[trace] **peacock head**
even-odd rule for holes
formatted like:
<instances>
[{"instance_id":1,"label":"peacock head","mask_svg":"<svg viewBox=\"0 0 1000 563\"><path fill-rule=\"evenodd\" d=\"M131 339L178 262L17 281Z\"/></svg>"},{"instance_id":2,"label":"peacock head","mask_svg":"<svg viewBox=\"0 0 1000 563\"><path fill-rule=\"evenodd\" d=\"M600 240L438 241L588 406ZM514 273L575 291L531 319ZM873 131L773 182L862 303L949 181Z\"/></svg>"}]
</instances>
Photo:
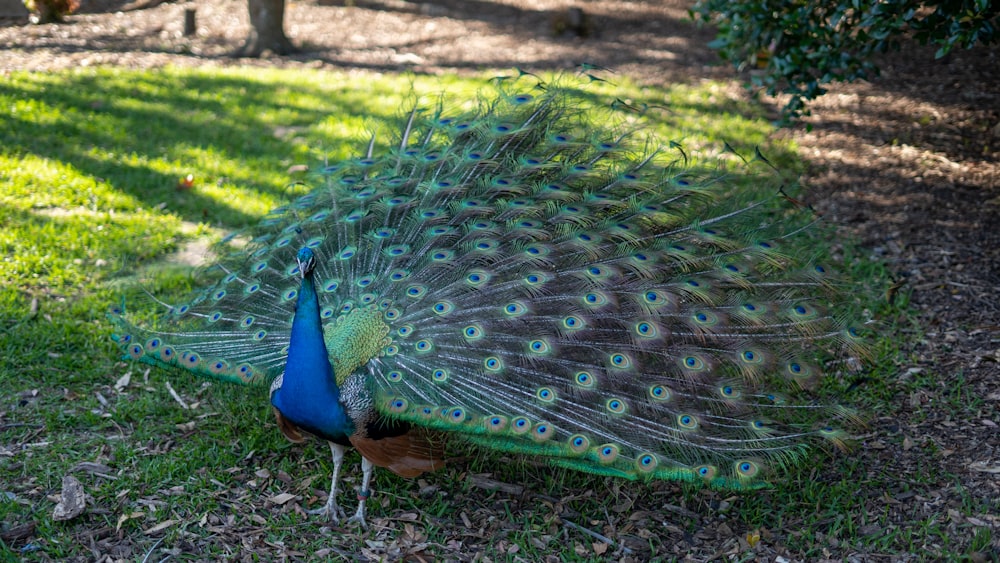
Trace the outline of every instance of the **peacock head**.
<instances>
[{"instance_id":1,"label":"peacock head","mask_svg":"<svg viewBox=\"0 0 1000 563\"><path fill-rule=\"evenodd\" d=\"M299 272L303 279L304 279L311 274L315 266L315 255L312 249L303 246L298 252L296 258L298 265Z\"/></svg>"}]
</instances>

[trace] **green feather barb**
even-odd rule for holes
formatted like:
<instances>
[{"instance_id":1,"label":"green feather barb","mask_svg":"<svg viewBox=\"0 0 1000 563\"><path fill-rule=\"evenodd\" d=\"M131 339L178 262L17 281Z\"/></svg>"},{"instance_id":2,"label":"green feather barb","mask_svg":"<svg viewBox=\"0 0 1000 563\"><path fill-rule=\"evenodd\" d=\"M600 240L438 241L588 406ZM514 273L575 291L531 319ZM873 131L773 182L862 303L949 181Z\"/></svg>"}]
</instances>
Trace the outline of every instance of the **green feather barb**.
<instances>
[{"instance_id":1,"label":"green feather barb","mask_svg":"<svg viewBox=\"0 0 1000 563\"><path fill-rule=\"evenodd\" d=\"M843 446L853 415L845 407L817 405L808 395L831 358L864 350L855 330L835 310L841 285L825 266L801 257L794 241L817 220L808 210L790 205L772 168L762 157L725 167L712 158L698 158L673 142L658 150L638 134L590 121L587 105L574 90L524 77L501 83L475 111L413 110L391 150L367 154L317 170L314 191L267 216L250 234L253 240L221 261L214 284L172 310L155 331L131 325L121 314L114 316L123 333L118 342L128 357L239 382L279 376L287 350L297 285L294 253L306 246L316 253L315 279L329 356L338 383L362 381L343 388L342 403L374 409L363 414L466 439L480 446L527 455L578 470L625 478L685 480L738 489L755 488L821 443Z\"/></svg>"}]
</instances>

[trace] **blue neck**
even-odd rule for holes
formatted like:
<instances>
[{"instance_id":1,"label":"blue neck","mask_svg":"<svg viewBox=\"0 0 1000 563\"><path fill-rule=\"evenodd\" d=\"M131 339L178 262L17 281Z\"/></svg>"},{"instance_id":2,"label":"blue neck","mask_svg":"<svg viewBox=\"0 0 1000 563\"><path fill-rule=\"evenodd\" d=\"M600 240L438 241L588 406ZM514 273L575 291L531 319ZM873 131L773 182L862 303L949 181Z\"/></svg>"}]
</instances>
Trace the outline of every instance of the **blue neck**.
<instances>
[{"instance_id":1,"label":"blue neck","mask_svg":"<svg viewBox=\"0 0 1000 563\"><path fill-rule=\"evenodd\" d=\"M297 300L296 310L292 326L290 343L281 387L272 394L271 403L288 419L303 429L326 439L343 439L354 433L354 426L340 402L340 390L336 382L325 343L317 295L310 272L303 277Z\"/></svg>"}]
</instances>

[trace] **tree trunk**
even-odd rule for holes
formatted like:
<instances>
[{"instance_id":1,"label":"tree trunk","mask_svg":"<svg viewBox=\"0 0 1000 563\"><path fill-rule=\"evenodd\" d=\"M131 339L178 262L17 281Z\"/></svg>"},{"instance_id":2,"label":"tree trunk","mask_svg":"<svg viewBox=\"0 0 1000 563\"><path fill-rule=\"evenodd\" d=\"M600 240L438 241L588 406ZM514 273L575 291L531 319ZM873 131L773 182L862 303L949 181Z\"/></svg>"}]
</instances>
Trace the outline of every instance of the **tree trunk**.
<instances>
[{"instance_id":1,"label":"tree trunk","mask_svg":"<svg viewBox=\"0 0 1000 563\"><path fill-rule=\"evenodd\" d=\"M294 52L296 48L286 36L283 28L285 0L248 0L248 5L251 27L250 33L245 43L237 52L236 56L259 57L267 54L282 55Z\"/></svg>"}]
</instances>

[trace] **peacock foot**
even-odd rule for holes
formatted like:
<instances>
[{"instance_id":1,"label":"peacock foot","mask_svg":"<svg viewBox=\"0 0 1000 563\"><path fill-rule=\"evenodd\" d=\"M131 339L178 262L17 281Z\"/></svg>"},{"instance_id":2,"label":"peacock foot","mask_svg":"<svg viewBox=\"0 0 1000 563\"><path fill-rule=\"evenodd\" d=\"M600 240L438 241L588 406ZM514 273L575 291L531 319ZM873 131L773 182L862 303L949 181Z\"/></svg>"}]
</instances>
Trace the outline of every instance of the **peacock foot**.
<instances>
[{"instance_id":1,"label":"peacock foot","mask_svg":"<svg viewBox=\"0 0 1000 563\"><path fill-rule=\"evenodd\" d=\"M334 496L330 495L324 506L320 508L306 511L308 514L313 515L326 516L332 523L339 524L341 520L347 516L341 507L337 504Z\"/></svg>"},{"instance_id":2,"label":"peacock foot","mask_svg":"<svg viewBox=\"0 0 1000 563\"><path fill-rule=\"evenodd\" d=\"M365 511L366 503L371 494L371 491L366 489L362 489L358 491L358 507L354 515L347 520L347 523L358 524L363 529L367 529L367 524L365 518ZM366 475L364 479L366 485L370 479L372 467L368 464L364 464L366 467L365 471Z\"/></svg>"},{"instance_id":3,"label":"peacock foot","mask_svg":"<svg viewBox=\"0 0 1000 563\"><path fill-rule=\"evenodd\" d=\"M364 510L359 510L356 514L351 517L347 519L346 523L351 524L357 524L363 529L367 530L367 525L364 514Z\"/></svg>"}]
</instances>

